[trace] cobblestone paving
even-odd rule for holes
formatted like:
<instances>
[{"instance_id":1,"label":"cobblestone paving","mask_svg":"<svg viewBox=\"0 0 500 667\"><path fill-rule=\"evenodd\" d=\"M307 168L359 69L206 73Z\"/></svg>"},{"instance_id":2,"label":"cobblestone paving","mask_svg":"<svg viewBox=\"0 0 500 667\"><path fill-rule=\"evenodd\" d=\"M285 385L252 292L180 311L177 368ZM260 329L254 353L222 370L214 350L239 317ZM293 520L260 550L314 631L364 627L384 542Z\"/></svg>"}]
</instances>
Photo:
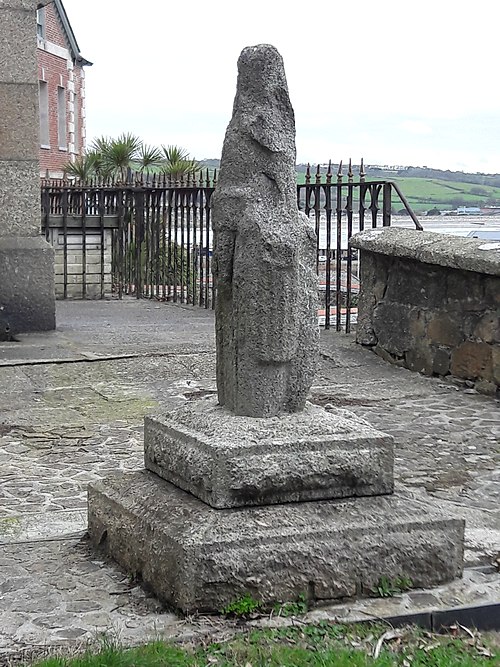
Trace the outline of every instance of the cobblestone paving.
<instances>
[{"instance_id":1,"label":"cobblestone paving","mask_svg":"<svg viewBox=\"0 0 500 667\"><path fill-rule=\"evenodd\" d=\"M436 379L416 375L405 369L388 365L368 351L360 349L345 337L328 339L324 356L332 361L333 366L324 365L317 379L322 383L313 389L314 399L327 407L331 405L345 407L395 438L395 479L398 492L421 501L423 507L434 502L451 515L466 518L466 564L473 565L489 562L496 557L500 549L500 401L480 395L472 390Z\"/></svg>"},{"instance_id":2,"label":"cobblestone paving","mask_svg":"<svg viewBox=\"0 0 500 667\"><path fill-rule=\"evenodd\" d=\"M12 655L25 647L74 644L94 638L102 631L117 635L123 642L132 643L160 635L182 637L224 630L224 624L212 619L181 620L163 610L117 568L91 552L85 538L87 483L104 477L110 470L133 470L142 466L143 415L161 411L215 389L215 369L211 318L205 317L207 342L186 354L164 351L154 355L150 339L147 356L71 363L30 364L0 367L0 653ZM434 606L500 599L500 576L487 567L500 551L500 401L436 379L429 379L389 365L352 343L352 338L327 332L323 337L322 360L311 399L322 406L348 409L396 438L396 490L422 503L422 510L434 502L453 515L466 518L466 564L483 566L483 570L469 570L463 581L428 593L413 592L397 600L373 600L311 613L345 616L369 614L382 615ZM181 320L175 341L178 348L183 335ZM202 339L200 322L196 333Z\"/></svg>"}]
</instances>

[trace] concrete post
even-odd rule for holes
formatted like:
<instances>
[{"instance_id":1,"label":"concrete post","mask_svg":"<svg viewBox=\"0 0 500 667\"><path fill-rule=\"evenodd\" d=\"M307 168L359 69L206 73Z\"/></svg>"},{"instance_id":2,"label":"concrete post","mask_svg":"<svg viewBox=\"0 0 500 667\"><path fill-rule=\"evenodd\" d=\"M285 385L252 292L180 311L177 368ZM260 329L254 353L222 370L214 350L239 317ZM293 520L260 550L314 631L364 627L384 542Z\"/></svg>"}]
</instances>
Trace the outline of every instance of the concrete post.
<instances>
[{"instance_id":1,"label":"concrete post","mask_svg":"<svg viewBox=\"0 0 500 667\"><path fill-rule=\"evenodd\" d=\"M36 0L0 0L0 337L9 333L49 330L55 328L54 251L41 235L39 156L39 112L36 49Z\"/></svg>"}]
</instances>

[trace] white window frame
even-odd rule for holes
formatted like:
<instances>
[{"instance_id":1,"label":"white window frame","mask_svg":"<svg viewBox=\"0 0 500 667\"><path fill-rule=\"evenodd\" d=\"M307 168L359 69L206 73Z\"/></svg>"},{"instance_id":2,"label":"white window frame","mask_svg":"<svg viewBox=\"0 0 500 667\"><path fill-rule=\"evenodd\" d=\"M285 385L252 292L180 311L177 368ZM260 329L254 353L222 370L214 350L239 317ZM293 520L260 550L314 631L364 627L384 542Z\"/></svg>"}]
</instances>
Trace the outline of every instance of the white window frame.
<instances>
[{"instance_id":1,"label":"white window frame","mask_svg":"<svg viewBox=\"0 0 500 667\"><path fill-rule=\"evenodd\" d=\"M57 88L57 122L58 144L59 149L64 151L68 149L67 128L67 101L66 97L67 95L66 88L59 86Z\"/></svg>"},{"instance_id":2,"label":"white window frame","mask_svg":"<svg viewBox=\"0 0 500 667\"><path fill-rule=\"evenodd\" d=\"M39 105L40 127L40 144L41 148L50 148L50 134L49 111L49 106L48 83L40 79L39 84Z\"/></svg>"},{"instance_id":3,"label":"white window frame","mask_svg":"<svg viewBox=\"0 0 500 667\"><path fill-rule=\"evenodd\" d=\"M37 26L37 37L44 40L46 35L45 7L36 10Z\"/></svg>"}]
</instances>

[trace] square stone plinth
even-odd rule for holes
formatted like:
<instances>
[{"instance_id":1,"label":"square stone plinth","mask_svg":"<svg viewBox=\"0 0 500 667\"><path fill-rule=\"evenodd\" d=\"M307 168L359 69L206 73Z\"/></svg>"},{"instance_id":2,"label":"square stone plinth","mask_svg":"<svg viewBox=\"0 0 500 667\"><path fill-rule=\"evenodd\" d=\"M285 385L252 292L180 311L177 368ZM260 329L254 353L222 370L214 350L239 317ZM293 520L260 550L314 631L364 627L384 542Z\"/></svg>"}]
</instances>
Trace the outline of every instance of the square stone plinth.
<instances>
[{"instance_id":1,"label":"square stone plinth","mask_svg":"<svg viewBox=\"0 0 500 667\"><path fill-rule=\"evenodd\" d=\"M89 531L92 544L100 546L128 572L136 577L162 601L187 613L198 611L220 611L224 606L248 593L265 604L295 600L303 593L311 603L368 594L383 575L393 580L401 576L411 578L414 587L429 587L447 582L462 574L464 521L447 518L429 507L393 496L295 503L262 507L216 510L148 471L114 475L89 487Z\"/></svg>"},{"instance_id":2,"label":"square stone plinth","mask_svg":"<svg viewBox=\"0 0 500 667\"><path fill-rule=\"evenodd\" d=\"M236 416L216 403L216 399L212 397L190 402L166 416L145 419L145 467L216 508L223 508L359 496L387 494L393 492L393 438L374 429L355 415L344 410L330 412L310 404L300 413L265 419Z\"/></svg>"}]
</instances>

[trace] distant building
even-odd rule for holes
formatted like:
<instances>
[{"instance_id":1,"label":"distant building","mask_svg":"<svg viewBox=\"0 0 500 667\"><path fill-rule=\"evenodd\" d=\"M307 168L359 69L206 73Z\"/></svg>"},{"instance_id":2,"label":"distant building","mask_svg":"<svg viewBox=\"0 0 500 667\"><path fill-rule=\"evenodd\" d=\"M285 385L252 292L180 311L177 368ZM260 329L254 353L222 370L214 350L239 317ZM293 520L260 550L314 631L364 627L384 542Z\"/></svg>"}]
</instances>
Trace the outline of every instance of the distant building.
<instances>
[{"instance_id":1,"label":"distant building","mask_svg":"<svg viewBox=\"0 0 500 667\"><path fill-rule=\"evenodd\" d=\"M85 76L84 67L92 64L82 56L61 0L43 0L38 3L37 16L38 71L40 106L40 175L55 178L63 177L63 166L80 155L85 146Z\"/></svg>"},{"instance_id":2,"label":"distant building","mask_svg":"<svg viewBox=\"0 0 500 667\"><path fill-rule=\"evenodd\" d=\"M500 229L495 230L491 229L489 230L474 230L468 233L467 237L487 240L494 241L500 241Z\"/></svg>"},{"instance_id":3,"label":"distant building","mask_svg":"<svg viewBox=\"0 0 500 667\"><path fill-rule=\"evenodd\" d=\"M482 210L478 207L471 207L461 206L463 207L458 207L456 210L456 214L459 215L480 215Z\"/></svg>"},{"instance_id":4,"label":"distant building","mask_svg":"<svg viewBox=\"0 0 500 667\"><path fill-rule=\"evenodd\" d=\"M500 206L486 206L481 208L481 213L484 215L496 215L500 214Z\"/></svg>"}]
</instances>

